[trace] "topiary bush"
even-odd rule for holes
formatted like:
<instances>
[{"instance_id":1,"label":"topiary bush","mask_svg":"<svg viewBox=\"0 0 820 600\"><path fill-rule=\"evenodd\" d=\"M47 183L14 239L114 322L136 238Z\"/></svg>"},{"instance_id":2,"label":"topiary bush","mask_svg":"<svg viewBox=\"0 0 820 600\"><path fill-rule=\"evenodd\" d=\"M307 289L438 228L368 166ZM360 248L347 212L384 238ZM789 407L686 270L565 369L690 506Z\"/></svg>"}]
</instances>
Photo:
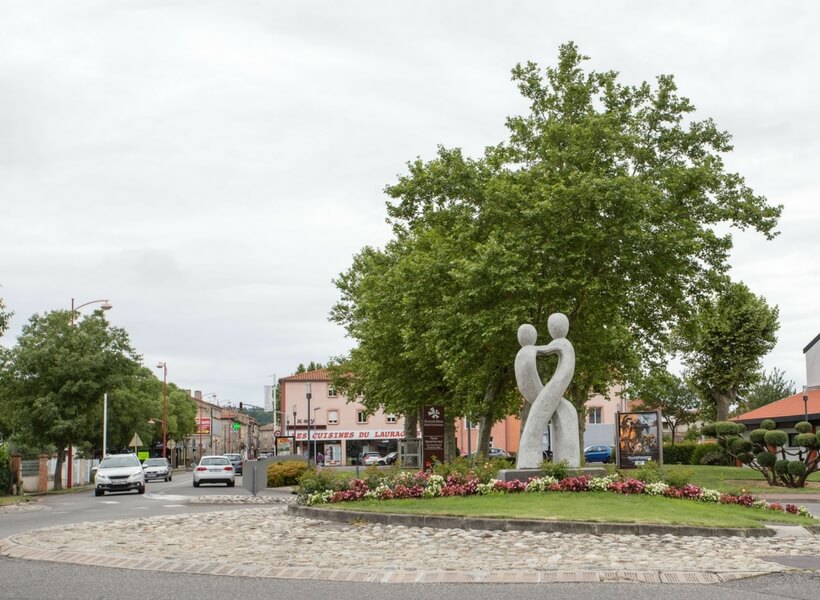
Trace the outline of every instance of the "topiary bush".
<instances>
[{"instance_id":1,"label":"topiary bush","mask_svg":"<svg viewBox=\"0 0 820 600\"><path fill-rule=\"evenodd\" d=\"M811 424L805 421L800 422L796 423L795 428L796 432L802 434L811 433L813 428Z\"/></svg>"},{"instance_id":2,"label":"topiary bush","mask_svg":"<svg viewBox=\"0 0 820 600\"><path fill-rule=\"evenodd\" d=\"M712 464L710 463L702 463L703 456L715 454L720 455L725 454L718 444L714 443L699 444L693 451L690 463L694 465L707 464Z\"/></svg>"},{"instance_id":3,"label":"topiary bush","mask_svg":"<svg viewBox=\"0 0 820 600\"><path fill-rule=\"evenodd\" d=\"M764 440L765 444L778 447L785 446L788 441L788 436L786 432L777 430L766 431L768 432L764 435Z\"/></svg>"},{"instance_id":4,"label":"topiary bush","mask_svg":"<svg viewBox=\"0 0 820 600\"><path fill-rule=\"evenodd\" d=\"M307 463L300 461L283 461L273 463L268 466L267 475L267 487L275 487L292 486L298 484L301 476L308 470Z\"/></svg>"}]
</instances>

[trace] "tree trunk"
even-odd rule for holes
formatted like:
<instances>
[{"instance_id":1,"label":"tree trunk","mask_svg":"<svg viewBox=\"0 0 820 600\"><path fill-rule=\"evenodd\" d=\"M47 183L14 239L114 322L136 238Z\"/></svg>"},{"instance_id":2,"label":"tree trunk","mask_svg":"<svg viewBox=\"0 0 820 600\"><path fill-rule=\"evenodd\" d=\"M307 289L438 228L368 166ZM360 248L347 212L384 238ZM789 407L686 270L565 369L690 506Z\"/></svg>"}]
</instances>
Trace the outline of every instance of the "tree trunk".
<instances>
[{"instance_id":1,"label":"tree trunk","mask_svg":"<svg viewBox=\"0 0 820 600\"><path fill-rule=\"evenodd\" d=\"M57 458L55 471L54 476L54 484L53 488L55 491L63 489L62 484L62 467L64 460L65 455L65 451L60 444L58 445Z\"/></svg>"},{"instance_id":2,"label":"tree trunk","mask_svg":"<svg viewBox=\"0 0 820 600\"><path fill-rule=\"evenodd\" d=\"M728 390L725 394L719 391L713 390L711 395L716 407L716 421L727 421L729 417L729 409L736 399L736 390Z\"/></svg>"},{"instance_id":3,"label":"tree trunk","mask_svg":"<svg viewBox=\"0 0 820 600\"><path fill-rule=\"evenodd\" d=\"M455 418L446 417L444 420L444 455L445 461L449 462L455 459L456 455Z\"/></svg>"},{"instance_id":4,"label":"tree trunk","mask_svg":"<svg viewBox=\"0 0 820 600\"><path fill-rule=\"evenodd\" d=\"M417 411L406 415L405 414L404 427L404 431L405 439L416 439L418 436L418 424L419 420Z\"/></svg>"},{"instance_id":5,"label":"tree trunk","mask_svg":"<svg viewBox=\"0 0 820 600\"><path fill-rule=\"evenodd\" d=\"M489 452L490 444L491 431L495 421L495 413L494 409L495 401L503 387L503 374L499 374L490 383L486 389L483 404L484 412L480 417L480 425L479 436L477 443L476 454L481 453L487 456Z\"/></svg>"}]
</instances>

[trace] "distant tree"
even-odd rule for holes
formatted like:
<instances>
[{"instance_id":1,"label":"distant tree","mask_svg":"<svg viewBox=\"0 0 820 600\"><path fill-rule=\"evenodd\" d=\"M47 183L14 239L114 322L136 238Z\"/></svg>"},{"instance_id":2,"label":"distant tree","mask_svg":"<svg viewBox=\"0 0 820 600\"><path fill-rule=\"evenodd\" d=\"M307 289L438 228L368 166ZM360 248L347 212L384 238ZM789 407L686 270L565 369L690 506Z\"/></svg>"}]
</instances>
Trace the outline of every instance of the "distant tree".
<instances>
[{"instance_id":1,"label":"distant tree","mask_svg":"<svg viewBox=\"0 0 820 600\"><path fill-rule=\"evenodd\" d=\"M792 395L796 393L794 381L786 380L784 371L775 368L770 372L764 373L757 382L751 385L743 395L738 397L738 406L735 412L741 414L755 409Z\"/></svg>"},{"instance_id":2,"label":"distant tree","mask_svg":"<svg viewBox=\"0 0 820 600\"><path fill-rule=\"evenodd\" d=\"M9 320L13 314L13 313L5 311L5 305L4 300L0 297L0 338L7 328Z\"/></svg>"},{"instance_id":3,"label":"distant tree","mask_svg":"<svg viewBox=\"0 0 820 600\"><path fill-rule=\"evenodd\" d=\"M662 368L654 368L647 374L641 377L630 388L629 396L639 401L641 410L660 410L663 419L671 433L671 442L674 446L678 426L695 423L699 418L700 398L694 389L683 379L676 376Z\"/></svg>"},{"instance_id":4,"label":"distant tree","mask_svg":"<svg viewBox=\"0 0 820 600\"><path fill-rule=\"evenodd\" d=\"M760 379L761 359L775 346L778 323L778 307L769 307L764 298L753 294L744 283L729 283L722 289L700 302L694 315L679 331L677 345L682 350L688 376L703 395L714 404L716 421L727 421L731 406L737 402L740 393L756 383Z\"/></svg>"},{"instance_id":5,"label":"distant tree","mask_svg":"<svg viewBox=\"0 0 820 600\"><path fill-rule=\"evenodd\" d=\"M322 364L317 362L311 361L306 367L303 363L299 363L299 364L293 374L298 374L312 371L317 370L324 368Z\"/></svg>"},{"instance_id":6,"label":"distant tree","mask_svg":"<svg viewBox=\"0 0 820 600\"><path fill-rule=\"evenodd\" d=\"M102 398L105 392L126 388L140 370L140 358L131 346L127 333L122 329L110 326L100 310L72 324L69 311L59 311L33 316L4 360L0 374L0 410L7 411L17 434L25 441L36 444L52 444L58 449L54 483L56 490L62 487L61 470L66 448L72 445L89 444L99 440Z\"/></svg>"}]
</instances>

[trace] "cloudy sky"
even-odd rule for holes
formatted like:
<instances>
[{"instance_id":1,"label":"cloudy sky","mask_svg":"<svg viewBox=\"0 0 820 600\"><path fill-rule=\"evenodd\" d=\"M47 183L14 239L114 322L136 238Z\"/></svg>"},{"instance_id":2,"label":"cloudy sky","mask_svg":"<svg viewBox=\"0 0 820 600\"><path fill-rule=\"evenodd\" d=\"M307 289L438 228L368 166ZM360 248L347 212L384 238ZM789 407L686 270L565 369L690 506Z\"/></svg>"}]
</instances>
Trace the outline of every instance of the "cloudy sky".
<instances>
[{"instance_id":1,"label":"cloudy sky","mask_svg":"<svg viewBox=\"0 0 820 600\"><path fill-rule=\"evenodd\" d=\"M433 2L340 2L237 0L0 0L0 296L16 314L1 344L11 345L30 315L107 297L113 305L108 319L127 330L148 367L166 360L169 379L182 387L216 393L220 402L263 404L263 386L304 364L344 353L352 343L326 317L338 296L331 280L350 265L352 255L365 245L381 245L389 238L382 191L414 157L432 158L437 144L462 147L473 156L505 137L504 118L526 109L510 80L510 69L521 60L554 65L559 44L573 39L591 59L589 68L620 71L623 82L638 83L664 73L675 74L681 92L696 104L699 118L711 117L734 136L735 151L726 161L759 193L785 207L778 238L770 243L754 233L737 235L732 274L781 309L780 341L764 366L782 368L800 388L806 382L802 349L820 330L820 212L815 208L820 130L817 117L820 7L816 2Z\"/></svg>"}]
</instances>

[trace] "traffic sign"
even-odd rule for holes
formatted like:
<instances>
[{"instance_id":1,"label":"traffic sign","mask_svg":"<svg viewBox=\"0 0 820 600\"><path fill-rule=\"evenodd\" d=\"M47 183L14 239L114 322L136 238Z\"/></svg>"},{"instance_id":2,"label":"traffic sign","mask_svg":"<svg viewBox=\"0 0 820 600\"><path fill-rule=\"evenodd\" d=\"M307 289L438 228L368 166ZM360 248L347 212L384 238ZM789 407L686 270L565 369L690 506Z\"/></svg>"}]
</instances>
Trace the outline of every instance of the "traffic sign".
<instances>
[{"instance_id":1,"label":"traffic sign","mask_svg":"<svg viewBox=\"0 0 820 600\"><path fill-rule=\"evenodd\" d=\"M275 436L280 436L281 434L281 430L277 429L273 431Z\"/></svg>"},{"instance_id":2,"label":"traffic sign","mask_svg":"<svg viewBox=\"0 0 820 600\"><path fill-rule=\"evenodd\" d=\"M136 447L140 447L144 445L143 442L139 436L136 432L135 433L130 442L128 445L131 446Z\"/></svg>"}]
</instances>

